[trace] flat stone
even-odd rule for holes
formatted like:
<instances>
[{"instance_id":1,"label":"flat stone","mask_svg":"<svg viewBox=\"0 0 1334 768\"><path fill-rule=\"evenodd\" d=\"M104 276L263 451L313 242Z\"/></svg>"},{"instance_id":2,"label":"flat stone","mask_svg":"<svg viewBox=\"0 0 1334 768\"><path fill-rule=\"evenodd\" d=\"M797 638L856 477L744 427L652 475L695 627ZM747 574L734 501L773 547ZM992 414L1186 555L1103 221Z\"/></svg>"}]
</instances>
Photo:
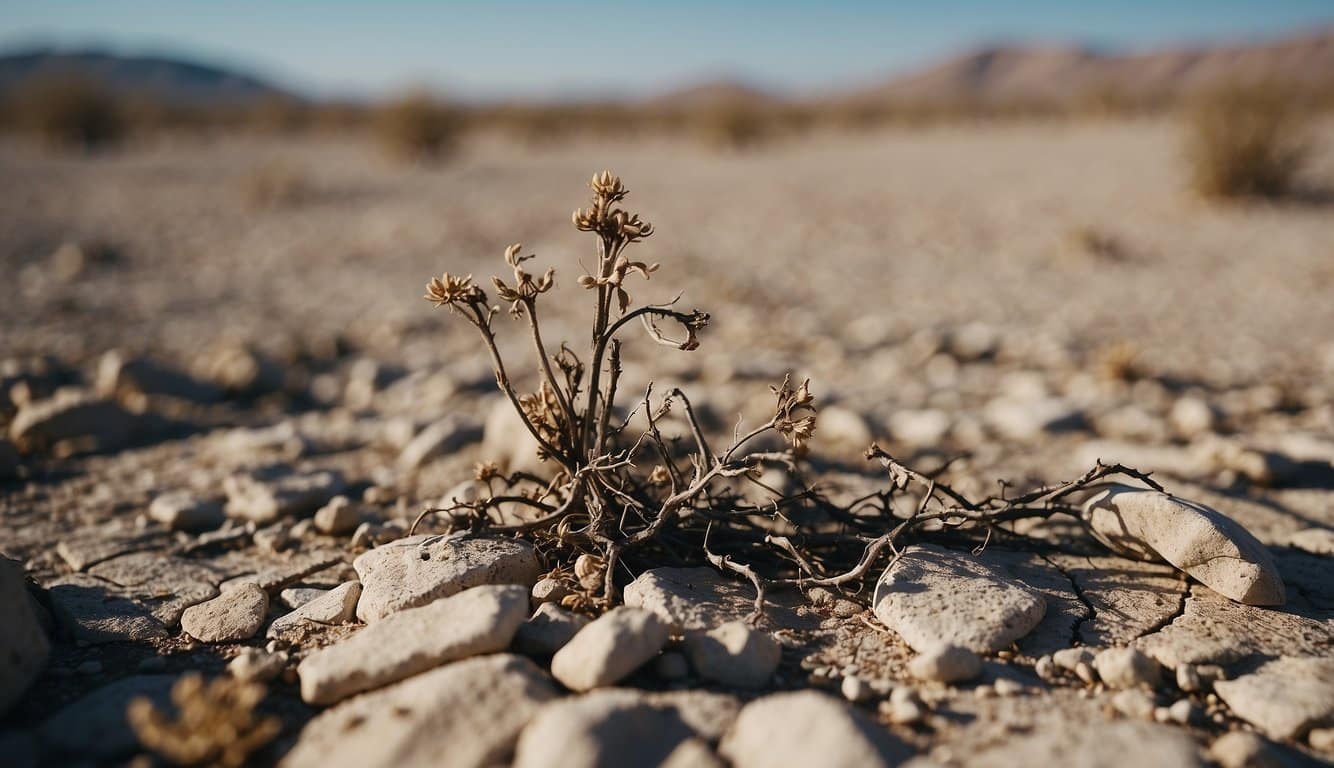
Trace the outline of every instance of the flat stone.
<instances>
[{"instance_id":1,"label":"flat stone","mask_svg":"<svg viewBox=\"0 0 1334 768\"><path fill-rule=\"evenodd\" d=\"M56 621L78 641L94 644L113 642L139 642L167 636L165 627L152 616L151 608L121 594L118 588L100 579L84 574L73 574L46 585Z\"/></svg>"},{"instance_id":2,"label":"flat stone","mask_svg":"<svg viewBox=\"0 0 1334 768\"><path fill-rule=\"evenodd\" d=\"M693 737L690 729L672 712L649 704L640 693L623 690L610 690L562 699L548 704L541 709L520 735L513 764L514 768L562 768L566 766L659 766L685 741Z\"/></svg>"},{"instance_id":3,"label":"flat stone","mask_svg":"<svg viewBox=\"0 0 1334 768\"><path fill-rule=\"evenodd\" d=\"M1225 515L1209 507L1161 492L1114 484L1091 497L1083 506L1083 512L1093 534L1114 552L1141 560L1165 560L1216 591L1236 601L1252 605L1282 605L1285 600L1283 581L1268 550L1246 530Z\"/></svg>"},{"instance_id":4,"label":"flat stone","mask_svg":"<svg viewBox=\"0 0 1334 768\"><path fill-rule=\"evenodd\" d=\"M188 608L216 597L219 593L217 585L223 578L205 562L164 555L158 552L136 552L101 562L89 568L89 574L113 583L118 587L117 592L148 608L153 617L169 628L178 625L183 612Z\"/></svg>"},{"instance_id":5,"label":"flat stone","mask_svg":"<svg viewBox=\"0 0 1334 768\"><path fill-rule=\"evenodd\" d=\"M547 658L553 655L568 643L580 630L592 621L590 617L567 610L554 603L547 602L541 604L529 619L518 629L514 641L515 649L524 654L539 658Z\"/></svg>"},{"instance_id":6,"label":"flat stone","mask_svg":"<svg viewBox=\"0 0 1334 768\"><path fill-rule=\"evenodd\" d=\"M343 490L345 486L342 476L335 471L296 472L288 467L280 465L248 474L233 475L225 478L223 487L228 499L225 511L227 516L266 525L287 516L300 516L310 514Z\"/></svg>"},{"instance_id":7,"label":"flat stone","mask_svg":"<svg viewBox=\"0 0 1334 768\"><path fill-rule=\"evenodd\" d=\"M583 691L614 684L654 657L665 646L669 636L669 627L656 614L639 608L620 606L607 612L579 631L552 659L551 670L554 677L570 690Z\"/></svg>"},{"instance_id":8,"label":"flat stone","mask_svg":"<svg viewBox=\"0 0 1334 768\"><path fill-rule=\"evenodd\" d=\"M288 608L294 610L328 592L330 590L314 587L294 587L281 590L279 597L279 602Z\"/></svg>"},{"instance_id":9,"label":"flat stone","mask_svg":"<svg viewBox=\"0 0 1334 768\"><path fill-rule=\"evenodd\" d=\"M20 407L9 426L9 437L20 450L27 452L50 451L63 443L74 445L80 450L110 451L125 445L134 437L140 426L140 418L115 403L78 390L61 390L50 399L30 402Z\"/></svg>"},{"instance_id":10,"label":"flat stone","mask_svg":"<svg viewBox=\"0 0 1334 768\"><path fill-rule=\"evenodd\" d=\"M740 688L761 688L769 683L781 660L781 647L770 633L750 628L743 622L729 622L707 631L694 631L686 634L683 646L686 657L702 679Z\"/></svg>"},{"instance_id":11,"label":"flat stone","mask_svg":"<svg viewBox=\"0 0 1334 768\"><path fill-rule=\"evenodd\" d=\"M1291 534L1288 541L1291 546L1312 554L1328 556L1334 556L1334 529L1322 528L1306 528Z\"/></svg>"},{"instance_id":12,"label":"flat stone","mask_svg":"<svg viewBox=\"0 0 1334 768\"><path fill-rule=\"evenodd\" d=\"M263 625L268 611L268 594L256 584L249 582L242 582L223 588L218 597L185 610L181 618L182 629L193 637L203 642L213 643L240 642L253 637Z\"/></svg>"},{"instance_id":13,"label":"flat stone","mask_svg":"<svg viewBox=\"0 0 1334 768\"><path fill-rule=\"evenodd\" d=\"M1133 647L1104 649L1095 655L1093 665L1102 681L1110 687L1116 689L1125 689L1143 686L1154 688L1160 684L1162 671L1158 662Z\"/></svg>"},{"instance_id":14,"label":"flat stone","mask_svg":"<svg viewBox=\"0 0 1334 768\"><path fill-rule=\"evenodd\" d=\"M291 639L302 637L309 627L327 626L345 624L355 619L356 606L361 593L361 585L357 582L347 582L314 598L287 614L273 621L266 632L266 637L273 639Z\"/></svg>"},{"instance_id":15,"label":"flat stone","mask_svg":"<svg viewBox=\"0 0 1334 768\"><path fill-rule=\"evenodd\" d=\"M4 630L0 635L0 718L16 705L41 673L50 652L50 644L34 611L32 600L25 585L23 565L18 562L0 556L0 617L3 617Z\"/></svg>"},{"instance_id":16,"label":"flat stone","mask_svg":"<svg viewBox=\"0 0 1334 768\"><path fill-rule=\"evenodd\" d=\"M736 768L809 768L813 766L832 768L862 768L870 766L894 766L911 757L912 750L860 711L841 701L813 691L771 694L744 706L735 722L724 738L719 751Z\"/></svg>"},{"instance_id":17,"label":"flat stone","mask_svg":"<svg viewBox=\"0 0 1334 768\"><path fill-rule=\"evenodd\" d=\"M335 549L318 549L291 553L283 553L271 559L261 559L257 568L244 570L243 574L267 592L271 592L300 581L313 574L335 565L344 563L343 554ZM253 562L255 557L251 554L246 562Z\"/></svg>"},{"instance_id":18,"label":"flat stone","mask_svg":"<svg viewBox=\"0 0 1334 768\"><path fill-rule=\"evenodd\" d=\"M970 556L933 545L913 545L885 571L876 587L873 603L875 615L920 653L942 645L958 645L980 653L991 653L1005 648L1032 630L1042 619L1047 605L1042 595L1019 582L997 567L985 564Z\"/></svg>"},{"instance_id":19,"label":"flat stone","mask_svg":"<svg viewBox=\"0 0 1334 768\"><path fill-rule=\"evenodd\" d=\"M456 662L421 674L391 686L349 700L317 716L305 726L295 746L281 761L282 768L325 768L332 765L470 768L507 764L521 732L545 703L558 698L556 689L544 672L523 657L501 654Z\"/></svg>"},{"instance_id":20,"label":"flat stone","mask_svg":"<svg viewBox=\"0 0 1334 768\"><path fill-rule=\"evenodd\" d=\"M126 755L138 747L137 739L130 727L125 714L130 701L143 696L162 708L170 705L170 690L176 678L170 675L142 675L125 678L100 688L64 707L47 720L39 729L39 738L49 750L64 754L70 753L106 759Z\"/></svg>"},{"instance_id":21,"label":"flat stone","mask_svg":"<svg viewBox=\"0 0 1334 768\"><path fill-rule=\"evenodd\" d=\"M415 471L431 459L456 451L482 438L482 427L474 421L457 416L449 416L427 426L410 441L399 454L396 464L400 471Z\"/></svg>"},{"instance_id":22,"label":"flat stone","mask_svg":"<svg viewBox=\"0 0 1334 768\"><path fill-rule=\"evenodd\" d=\"M457 536L453 537L415 536L394 541L358 556L353 564L363 585L363 593L357 608L358 618L369 624L400 610L423 605L477 586L491 584L520 584L530 589L540 576L541 566L531 545L519 540Z\"/></svg>"},{"instance_id":23,"label":"flat stone","mask_svg":"<svg viewBox=\"0 0 1334 768\"><path fill-rule=\"evenodd\" d=\"M1209 755L1223 768L1296 768L1296 762L1287 759L1269 742L1257 734L1247 731L1231 731L1222 735L1210 746Z\"/></svg>"},{"instance_id":24,"label":"flat stone","mask_svg":"<svg viewBox=\"0 0 1334 768\"><path fill-rule=\"evenodd\" d=\"M1141 768L1204 768L1195 743L1185 732L1167 726L1129 720L1093 723L1077 727L1046 726L1029 733L1001 741L992 746L964 756L963 764L969 768L1007 768L1018 765L1029 766L1058 765L1062 768L1118 768L1131 765Z\"/></svg>"},{"instance_id":25,"label":"flat stone","mask_svg":"<svg viewBox=\"0 0 1334 768\"><path fill-rule=\"evenodd\" d=\"M624 605L650 610L670 625L675 635L692 630L708 630L727 622L745 620L754 610L754 590L748 583L727 578L708 567L685 568L664 567L647 570L623 589ZM765 619L782 628L804 625L790 605L775 602L771 599L765 613Z\"/></svg>"},{"instance_id":26,"label":"flat stone","mask_svg":"<svg viewBox=\"0 0 1334 768\"><path fill-rule=\"evenodd\" d=\"M302 698L310 704L328 705L360 692L382 687L452 661L506 649L527 616L527 589L516 585L476 587L420 607L403 610L364 629L351 637L308 656L299 666Z\"/></svg>"},{"instance_id":27,"label":"flat stone","mask_svg":"<svg viewBox=\"0 0 1334 768\"><path fill-rule=\"evenodd\" d=\"M1237 716L1258 727L1272 738L1281 740L1302 738L1312 728L1334 724L1334 658L1298 658L1284 657L1267 662L1254 672L1214 684L1214 691L1232 710Z\"/></svg>"},{"instance_id":28,"label":"flat stone","mask_svg":"<svg viewBox=\"0 0 1334 768\"><path fill-rule=\"evenodd\" d=\"M288 654L281 651L272 652L257 648L246 648L228 663L227 670L230 675L238 680L256 682L267 682L282 673L288 662Z\"/></svg>"},{"instance_id":29,"label":"flat stone","mask_svg":"<svg viewBox=\"0 0 1334 768\"><path fill-rule=\"evenodd\" d=\"M918 679L947 683L953 683L971 680L979 676L982 670L982 660L976 653L964 647L953 645L945 645L932 648L914 658L909 664L909 672Z\"/></svg>"},{"instance_id":30,"label":"flat stone","mask_svg":"<svg viewBox=\"0 0 1334 768\"><path fill-rule=\"evenodd\" d=\"M1160 629L1138 639L1135 645L1169 669L1184 664L1231 664L1253 656L1325 656L1334 642L1334 627L1326 619L1301 615L1289 609L1277 610L1250 606L1234 602L1196 584L1185 602L1182 614Z\"/></svg>"},{"instance_id":31,"label":"flat stone","mask_svg":"<svg viewBox=\"0 0 1334 768\"><path fill-rule=\"evenodd\" d=\"M101 562L127 554L165 548L171 544L170 533L164 529L148 530L134 530L119 522L113 522L108 524L88 527L70 534L57 543L56 551L74 571L84 571Z\"/></svg>"},{"instance_id":32,"label":"flat stone","mask_svg":"<svg viewBox=\"0 0 1334 768\"><path fill-rule=\"evenodd\" d=\"M225 521L221 499L204 497L186 489L167 493L157 496L149 506L149 517L173 530L196 532L215 529Z\"/></svg>"},{"instance_id":33,"label":"flat stone","mask_svg":"<svg viewBox=\"0 0 1334 768\"><path fill-rule=\"evenodd\" d=\"M362 521L362 513L359 506L343 495L334 497L314 513L314 527L320 532L330 535L342 535L352 533Z\"/></svg>"}]
</instances>

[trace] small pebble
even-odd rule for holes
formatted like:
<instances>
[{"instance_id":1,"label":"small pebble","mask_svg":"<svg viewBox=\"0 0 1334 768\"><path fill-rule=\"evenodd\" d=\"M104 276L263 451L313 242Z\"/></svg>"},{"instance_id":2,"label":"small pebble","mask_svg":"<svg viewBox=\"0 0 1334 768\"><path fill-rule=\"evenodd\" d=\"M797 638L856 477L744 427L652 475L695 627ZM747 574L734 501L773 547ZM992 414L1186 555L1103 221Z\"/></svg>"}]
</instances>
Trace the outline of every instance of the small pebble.
<instances>
[{"instance_id":1,"label":"small pebble","mask_svg":"<svg viewBox=\"0 0 1334 768\"><path fill-rule=\"evenodd\" d=\"M1024 691L1024 687L1020 682L1007 678L1001 678L994 683L994 687L998 696L1007 696L1016 695Z\"/></svg>"},{"instance_id":2,"label":"small pebble","mask_svg":"<svg viewBox=\"0 0 1334 768\"><path fill-rule=\"evenodd\" d=\"M913 724L921 721L925 714L921 706L911 701L903 701L897 702L891 701L882 704L881 711L891 723L901 725Z\"/></svg>"},{"instance_id":3,"label":"small pebble","mask_svg":"<svg viewBox=\"0 0 1334 768\"><path fill-rule=\"evenodd\" d=\"M849 701L855 703L862 703L870 699L873 693L869 685L859 677L854 675L843 678L840 688L842 695Z\"/></svg>"},{"instance_id":4,"label":"small pebble","mask_svg":"<svg viewBox=\"0 0 1334 768\"><path fill-rule=\"evenodd\" d=\"M1169 708L1169 715L1171 720L1177 723L1184 725L1190 724L1198 720L1200 715L1200 710L1190 699L1182 699L1173 703Z\"/></svg>"},{"instance_id":5,"label":"small pebble","mask_svg":"<svg viewBox=\"0 0 1334 768\"><path fill-rule=\"evenodd\" d=\"M1075 666L1074 670L1077 677L1087 685L1093 685L1098 682L1097 674L1089 662L1081 661Z\"/></svg>"},{"instance_id":6,"label":"small pebble","mask_svg":"<svg viewBox=\"0 0 1334 768\"><path fill-rule=\"evenodd\" d=\"M1203 682L1199 673L1194 666L1187 664L1182 664L1176 668L1176 680L1178 688L1185 692L1197 692L1203 690Z\"/></svg>"},{"instance_id":7,"label":"small pebble","mask_svg":"<svg viewBox=\"0 0 1334 768\"><path fill-rule=\"evenodd\" d=\"M1040 658L1035 665L1035 673L1044 680L1051 680L1055 678L1056 674L1056 667L1051 656L1047 655Z\"/></svg>"}]
</instances>

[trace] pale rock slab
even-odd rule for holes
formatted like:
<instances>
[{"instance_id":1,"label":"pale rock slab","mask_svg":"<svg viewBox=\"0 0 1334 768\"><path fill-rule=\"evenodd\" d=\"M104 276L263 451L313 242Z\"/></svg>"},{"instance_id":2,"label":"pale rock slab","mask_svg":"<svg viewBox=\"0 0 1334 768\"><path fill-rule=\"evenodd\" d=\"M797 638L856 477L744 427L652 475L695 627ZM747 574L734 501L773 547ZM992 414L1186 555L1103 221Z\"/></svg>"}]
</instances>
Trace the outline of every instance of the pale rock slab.
<instances>
[{"instance_id":1,"label":"pale rock slab","mask_svg":"<svg viewBox=\"0 0 1334 768\"><path fill-rule=\"evenodd\" d=\"M908 547L902 556L884 572L876 588L873 605L876 617L893 629L915 650L922 653L942 645L958 645L980 653L990 653L1006 648L1038 625L1047 609L1042 596L996 567L985 564L966 554L926 544Z\"/></svg>"},{"instance_id":2,"label":"pale rock slab","mask_svg":"<svg viewBox=\"0 0 1334 768\"><path fill-rule=\"evenodd\" d=\"M141 425L141 418L112 401L99 398L89 393L73 389L58 391L51 399L27 403L21 406L9 425L9 437L19 449L26 452L49 451L63 443L74 445L81 450L113 450L129 442Z\"/></svg>"},{"instance_id":3,"label":"pale rock slab","mask_svg":"<svg viewBox=\"0 0 1334 768\"><path fill-rule=\"evenodd\" d=\"M288 654L281 651L272 652L257 648L246 648L226 665L228 673L233 677L243 681L266 682L281 674L288 662Z\"/></svg>"},{"instance_id":4,"label":"pale rock slab","mask_svg":"<svg viewBox=\"0 0 1334 768\"><path fill-rule=\"evenodd\" d=\"M224 479L223 487L228 499L225 509L226 516L262 524L272 523L284 517L306 515L312 513L344 489L345 483L341 475L334 471L296 472L285 466L280 465L252 473L232 475Z\"/></svg>"},{"instance_id":5,"label":"pale rock slab","mask_svg":"<svg viewBox=\"0 0 1334 768\"><path fill-rule=\"evenodd\" d=\"M316 529L322 533L335 536L352 533L362 521L362 514L359 506L342 494L334 497L314 513L313 524Z\"/></svg>"},{"instance_id":6,"label":"pale rock slab","mask_svg":"<svg viewBox=\"0 0 1334 768\"><path fill-rule=\"evenodd\" d=\"M173 530L195 532L214 529L223 523L225 519L222 503L219 499L203 497L188 490L179 490L170 492L157 496L149 506L149 517Z\"/></svg>"},{"instance_id":7,"label":"pale rock slab","mask_svg":"<svg viewBox=\"0 0 1334 768\"><path fill-rule=\"evenodd\" d=\"M221 594L217 597L186 609L181 616L182 629L196 639L208 643L240 642L253 637L263 625L268 609L268 597L265 591L252 582L240 582L223 588Z\"/></svg>"},{"instance_id":8,"label":"pale rock slab","mask_svg":"<svg viewBox=\"0 0 1334 768\"><path fill-rule=\"evenodd\" d=\"M545 703L559 696L549 677L529 660L517 656L501 654L455 662L377 691L357 696L317 716L303 730L296 745L279 764L283 768L331 768L335 766L398 766L404 768L482 768L507 763L521 732Z\"/></svg>"},{"instance_id":9,"label":"pale rock slab","mask_svg":"<svg viewBox=\"0 0 1334 768\"><path fill-rule=\"evenodd\" d=\"M116 557L99 563L89 568L88 574L112 583L118 588L117 592L148 608L153 617L169 628L178 625L183 612L190 607L216 597L219 593L217 585L222 577L207 564L186 558L164 555L158 552L137 552Z\"/></svg>"},{"instance_id":10,"label":"pale rock slab","mask_svg":"<svg viewBox=\"0 0 1334 768\"><path fill-rule=\"evenodd\" d=\"M397 611L426 604L477 586L492 584L517 584L531 588L540 575L541 567L532 546L523 541L459 536L452 537L414 536L391 542L358 556L353 564L363 586L356 616L366 623L373 623Z\"/></svg>"},{"instance_id":11,"label":"pale rock slab","mask_svg":"<svg viewBox=\"0 0 1334 768\"><path fill-rule=\"evenodd\" d=\"M49 654L50 644L33 609L32 602L24 582L24 568L19 562L0 556L0 612L4 625L4 631L0 633L0 716L4 715L21 700L27 690L40 674Z\"/></svg>"},{"instance_id":12,"label":"pale rock slab","mask_svg":"<svg viewBox=\"0 0 1334 768\"><path fill-rule=\"evenodd\" d=\"M1100 679L1110 687L1116 689L1128 689L1143 686L1155 689L1161 682L1162 668L1155 660L1132 647L1104 649L1096 654L1092 662Z\"/></svg>"},{"instance_id":13,"label":"pale rock slab","mask_svg":"<svg viewBox=\"0 0 1334 768\"><path fill-rule=\"evenodd\" d=\"M719 751L736 768L808 768L813 765L834 768L864 768L872 766L895 766L912 755L911 749L860 711L841 701L813 691L771 694L747 704L723 739Z\"/></svg>"},{"instance_id":14,"label":"pale rock slab","mask_svg":"<svg viewBox=\"0 0 1334 768\"><path fill-rule=\"evenodd\" d=\"M1238 716L1256 726L1274 739L1299 739L1313 728L1334 724L1334 658L1295 658L1285 657L1269 661L1255 671L1227 681L1219 681L1214 684L1214 691Z\"/></svg>"},{"instance_id":15,"label":"pale rock slab","mask_svg":"<svg viewBox=\"0 0 1334 768\"><path fill-rule=\"evenodd\" d=\"M745 688L762 688L769 682L781 661L781 647L770 633L750 628L743 622L728 622L708 631L695 631L685 634L683 648L687 659L701 678L734 687Z\"/></svg>"},{"instance_id":16,"label":"pale rock slab","mask_svg":"<svg viewBox=\"0 0 1334 768\"><path fill-rule=\"evenodd\" d=\"M654 706L671 710L701 739L711 744L717 744L735 721L742 705L740 699L733 695L700 689L683 689L645 693L646 701Z\"/></svg>"},{"instance_id":17,"label":"pale rock slab","mask_svg":"<svg viewBox=\"0 0 1334 768\"><path fill-rule=\"evenodd\" d=\"M614 684L654 657L666 644L669 637L669 628L655 613L628 606L620 606L609 611L580 630L552 659L551 670L554 677L570 690L583 691Z\"/></svg>"},{"instance_id":18,"label":"pale rock slab","mask_svg":"<svg viewBox=\"0 0 1334 768\"><path fill-rule=\"evenodd\" d=\"M1277 610L1246 605L1232 601L1200 585L1195 585L1186 599L1182 614L1157 631L1146 635L1135 642L1136 646L1169 669L1185 664L1231 664L1254 655L1273 656L1323 656L1334 643L1334 626L1327 621L1298 614L1289 610Z\"/></svg>"},{"instance_id":19,"label":"pale rock slab","mask_svg":"<svg viewBox=\"0 0 1334 768\"><path fill-rule=\"evenodd\" d=\"M361 586L359 582L347 582L312 599L289 613L282 616L272 622L266 632L266 637L273 639L281 638L286 639L302 636L309 626L325 626L345 624L355 619L356 606L361 593Z\"/></svg>"},{"instance_id":20,"label":"pale rock slab","mask_svg":"<svg viewBox=\"0 0 1334 768\"><path fill-rule=\"evenodd\" d=\"M332 704L354 694L388 685L449 662L506 649L527 616L527 589L514 585L477 587L420 607L400 611L334 645L322 649L307 657L298 667L302 698L308 703L322 705Z\"/></svg>"},{"instance_id":21,"label":"pale rock slab","mask_svg":"<svg viewBox=\"0 0 1334 768\"><path fill-rule=\"evenodd\" d=\"M1252 605L1282 605L1285 601L1283 581L1268 550L1246 530L1225 515L1209 507L1164 493L1121 485L1112 485L1098 492L1083 504L1083 514L1096 538L1117 553L1140 560L1165 560L1221 594L1239 602Z\"/></svg>"},{"instance_id":22,"label":"pale rock slab","mask_svg":"<svg viewBox=\"0 0 1334 768\"><path fill-rule=\"evenodd\" d=\"M152 616L151 609L137 601L121 595L116 587L100 579L84 574L73 574L46 585L56 621L78 641L94 644L113 642L138 642L168 636L165 627Z\"/></svg>"},{"instance_id":23,"label":"pale rock slab","mask_svg":"<svg viewBox=\"0 0 1334 768\"><path fill-rule=\"evenodd\" d=\"M674 712L649 704L639 692L624 690L608 690L566 698L547 704L520 734L513 764L514 768L563 768L567 766L659 766L684 742L692 738L692 732Z\"/></svg>"},{"instance_id":24,"label":"pale rock slab","mask_svg":"<svg viewBox=\"0 0 1334 768\"><path fill-rule=\"evenodd\" d=\"M1204 768L1195 743L1184 731L1163 725L1129 720L1065 727L1049 724L1030 733L1005 740L993 746L964 756L963 765L967 768L1008 768L1012 766L1029 766L1058 765L1062 768L1123 768L1128 765L1137 768Z\"/></svg>"}]
</instances>

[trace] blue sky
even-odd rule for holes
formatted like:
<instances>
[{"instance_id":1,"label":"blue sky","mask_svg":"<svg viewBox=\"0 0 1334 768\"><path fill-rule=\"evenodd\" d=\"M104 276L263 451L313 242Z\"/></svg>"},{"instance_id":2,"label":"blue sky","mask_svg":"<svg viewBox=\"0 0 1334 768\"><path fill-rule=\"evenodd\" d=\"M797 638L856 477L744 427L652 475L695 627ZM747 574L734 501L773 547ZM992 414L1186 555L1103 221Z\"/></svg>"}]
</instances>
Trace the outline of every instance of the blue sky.
<instances>
[{"instance_id":1,"label":"blue sky","mask_svg":"<svg viewBox=\"0 0 1334 768\"><path fill-rule=\"evenodd\" d=\"M372 96L411 86L424 86L471 98L496 98L649 93L707 79L732 78L790 93L866 83L978 45L1000 42L1071 42L1132 51L1177 44L1269 38L1334 22L1334 0L1124 0L1120 2L943 0L939 2L860 2L853 0L733 2L541 2L537 0L494 0L487 2L244 0L236 2L189 0L0 0L0 50L51 44L67 47L97 46L124 53L169 53L240 67L303 91L324 95Z\"/></svg>"}]
</instances>

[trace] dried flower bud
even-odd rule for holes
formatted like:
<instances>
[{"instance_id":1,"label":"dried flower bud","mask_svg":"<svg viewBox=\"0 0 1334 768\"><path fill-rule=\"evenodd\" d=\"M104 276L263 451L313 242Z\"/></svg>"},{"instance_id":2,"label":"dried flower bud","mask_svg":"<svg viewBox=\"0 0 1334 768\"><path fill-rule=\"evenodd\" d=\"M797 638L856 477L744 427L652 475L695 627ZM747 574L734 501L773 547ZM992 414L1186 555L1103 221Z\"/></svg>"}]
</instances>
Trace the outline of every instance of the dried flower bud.
<instances>
[{"instance_id":1,"label":"dried flower bud","mask_svg":"<svg viewBox=\"0 0 1334 768\"><path fill-rule=\"evenodd\" d=\"M478 287L473 285L471 276L457 277L445 273L439 278L432 278L428 283L425 299L432 302L437 306L479 303L486 303L485 293Z\"/></svg>"},{"instance_id":2,"label":"dried flower bud","mask_svg":"<svg viewBox=\"0 0 1334 768\"><path fill-rule=\"evenodd\" d=\"M775 419L775 428L795 449L803 448L813 435L816 424L816 410L813 404L813 397L809 390L809 379L805 380L794 390L790 385L790 376L786 376L780 387L770 387L776 396Z\"/></svg>"}]
</instances>

